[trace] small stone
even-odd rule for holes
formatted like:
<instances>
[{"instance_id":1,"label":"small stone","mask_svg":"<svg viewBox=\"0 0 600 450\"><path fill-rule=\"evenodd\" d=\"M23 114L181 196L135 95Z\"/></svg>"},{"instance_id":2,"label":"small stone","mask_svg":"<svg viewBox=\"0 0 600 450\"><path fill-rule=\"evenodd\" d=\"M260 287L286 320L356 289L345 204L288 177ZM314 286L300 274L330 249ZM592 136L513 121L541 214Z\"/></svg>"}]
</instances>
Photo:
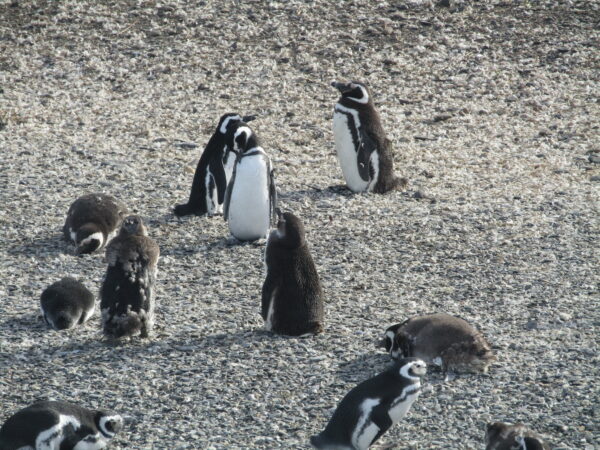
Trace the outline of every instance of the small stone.
<instances>
[{"instance_id":1,"label":"small stone","mask_svg":"<svg viewBox=\"0 0 600 450\"><path fill-rule=\"evenodd\" d=\"M588 157L589 162L593 163L600 164L600 154L590 154Z\"/></svg>"},{"instance_id":2,"label":"small stone","mask_svg":"<svg viewBox=\"0 0 600 450\"><path fill-rule=\"evenodd\" d=\"M594 181L596 182L600 181L600 175L595 175L590 178L590 181Z\"/></svg>"},{"instance_id":3,"label":"small stone","mask_svg":"<svg viewBox=\"0 0 600 450\"><path fill-rule=\"evenodd\" d=\"M533 330L538 328L538 322L534 320L529 320L525 326L525 328L528 330Z\"/></svg>"}]
</instances>

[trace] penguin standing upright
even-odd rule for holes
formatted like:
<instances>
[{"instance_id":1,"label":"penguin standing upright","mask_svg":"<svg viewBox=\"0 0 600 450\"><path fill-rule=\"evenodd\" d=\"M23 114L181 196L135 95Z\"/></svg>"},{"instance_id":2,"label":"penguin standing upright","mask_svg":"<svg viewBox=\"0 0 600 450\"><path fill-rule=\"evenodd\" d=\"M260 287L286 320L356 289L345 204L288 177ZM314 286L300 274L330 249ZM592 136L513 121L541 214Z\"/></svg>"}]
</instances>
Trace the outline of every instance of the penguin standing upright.
<instances>
[{"instance_id":1,"label":"penguin standing upright","mask_svg":"<svg viewBox=\"0 0 600 450\"><path fill-rule=\"evenodd\" d=\"M110 195L99 193L91 193L83 196L74 201L68 211L66 220L63 229L64 236L67 241L72 241L77 247L76 252L80 254L91 253L104 247L116 234L127 212L126 206L114 197Z\"/></svg>"},{"instance_id":2,"label":"penguin standing upright","mask_svg":"<svg viewBox=\"0 0 600 450\"><path fill-rule=\"evenodd\" d=\"M177 216L183 216L191 214L201 215L206 214L212 215L221 213L227 185L230 179L235 161L235 155L227 141L227 135L234 133L237 128L254 119L251 115L243 118L235 113L227 113L221 117L215 131L208 142L201 156L196 169L188 202L176 206L174 211Z\"/></svg>"},{"instance_id":3,"label":"penguin standing upright","mask_svg":"<svg viewBox=\"0 0 600 450\"><path fill-rule=\"evenodd\" d=\"M318 449L334 449L365 450L376 441L393 425L406 415L414 402L419 396L421 388L421 378L426 372L426 363L417 358L406 358L399 361L390 368L370 379L363 382L351 390L341 401L323 432L318 435L311 437L311 444Z\"/></svg>"},{"instance_id":4,"label":"penguin standing upright","mask_svg":"<svg viewBox=\"0 0 600 450\"><path fill-rule=\"evenodd\" d=\"M17 412L6 420L0 430L0 450L34 449L57 450L77 450L81 449L92 450L104 448L115 435L122 429L123 419L120 415L110 412L99 410L92 410L70 403L62 401L39 401Z\"/></svg>"},{"instance_id":5,"label":"penguin standing upright","mask_svg":"<svg viewBox=\"0 0 600 450\"><path fill-rule=\"evenodd\" d=\"M304 228L300 219L291 213L287 212L282 214L277 208L279 219L277 228L271 231L268 238L265 254L266 278L262 289L261 314L265 322L265 328L276 333L295 336L307 334L315 334L323 331L323 306L322 291L318 275L305 238Z\"/></svg>"},{"instance_id":6,"label":"penguin standing upright","mask_svg":"<svg viewBox=\"0 0 600 450\"><path fill-rule=\"evenodd\" d=\"M56 330L71 329L77 325L82 324L90 318L94 311L95 304L93 294L79 281L71 277L65 277L49 286L42 292L40 301L43 317L47 324Z\"/></svg>"},{"instance_id":7,"label":"penguin standing upright","mask_svg":"<svg viewBox=\"0 0 600 450\"><path fill-rule=\"evenodd\" d=\"M526 428L524 424L518 423L513 425L500 422L496 422L487 424L485 437L486 443L486 450L550 450L550 446L537 434Z\"/></svg>"},{"instance_id":8,"label":"penguin standing upright","mask_svg":"<svg viewBox=\"0 0 600 450\"><path fill-rule=\"evenodd\" d=\"M344 177L349 188L354 192L367 192L385 193L406 183L406 179L399 179L394 175L393 164L393 153L391 141L387 138L381 124L379 115L375 109L369 89L365 84L358 82L351 82L347 83L333 82L332 86L336 88L341 92L341 96L334 108L333 121L333 130L337 156L341 166Z\"/></svg>"},{"instance_id":9,"label":"penguin standing upright","mask_svg":"<svg viewBox=\"0 0 600 450\"><path fill-rule=\"evenodd\" d=\"M412 317L401 323L392 326L387 329L383 341L379 344L384 346L393 358L406 357L412 356L421 358L427 362L441 367L445 372L449 370L464 371L476 371L487 372L488 367L495 358L489 344L481 333L463 319L443 313L437 313Z\"/></svg>"},{"instance_id":10,"label":"penguin standing upright","mask_svg":"<svg viewBox=\"0 0 600 450\"><path fill-rule=\"evenodd\" d=\"M238 154L231 180L227 188L224 207L224 217L227 222L232 236L241 241L253 241L266 237L271 224L274 218L277 198L274 177L270 159L260 145L256 136L248 126L242 126L233 132L233 142L234 150Z\"/></svg>"},{"instance_id":11,"label":"penguin standing upright","mask_svg":"<svg viewBox=\"0 0 600 450\"><path fill-rule=\"evenodd\" d=\"M139 332L142 337L147 337L153 326L154 306L154 286L156 278L159 253L159 247L147 234L146 228L139 216L129 216L124 220L120 233L108 246L106 252L108 267L100 292L103 329L105 335L117 338L134 335Z\"/></svg>"}]
</instances>

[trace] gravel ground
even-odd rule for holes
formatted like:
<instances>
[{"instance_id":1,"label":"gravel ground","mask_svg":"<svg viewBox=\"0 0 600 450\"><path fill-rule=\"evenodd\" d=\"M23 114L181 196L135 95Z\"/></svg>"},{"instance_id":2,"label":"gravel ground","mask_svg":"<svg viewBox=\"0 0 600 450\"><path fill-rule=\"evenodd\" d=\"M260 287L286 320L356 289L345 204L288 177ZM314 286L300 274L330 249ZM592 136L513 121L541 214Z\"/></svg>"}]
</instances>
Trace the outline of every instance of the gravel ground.
<instances>
[{"instance_id":1,"label":"gravel ground","mask_svg":"<svg viewBox=\"0 0 600 450\"><path fill-rule=\"evenodd\" d=\"M600 4L596 1L449 1L449 8L421 1L342 2L314 1L97 1L0 1L0 228L0 421L39 398L65 399L134 416L134 422L116 438L110 448L306 448L309 436L321 430L345 391L389 365L388 357L373 347L385 328L412 315L440 311L460 315L482 329L499 356L488 375L461 375L448 383L433 369L426 379L432 388L416 402L410 414L380 440L378 448L482 448L486 421L522 421L546 436L555 448L600 448L599 339L600 119ZM259 116L252 124L274 162L282 206L302 217L326 297L326 333L313 338L289 339L265 334L259 314L263 246L227 246L227 228L221 217L175 219L171 207L187 199L196 162L220 115L231 110ZM93 190L114 194L145 219L160 251L155 337L112 346L102 340L98 313L83 328L59 333L46 329L37 311L42 289L67 274L79 278L97 293L106 267L103 254L77 257L59 235L70 202ZM387 133L394 143L397 174L409 178L408 190L387 195L354 195L339 186L343 181L334 153L330 116L338 94L328 84L333 80L362 79L370 84Z\"/></svg>"}]
</instances>

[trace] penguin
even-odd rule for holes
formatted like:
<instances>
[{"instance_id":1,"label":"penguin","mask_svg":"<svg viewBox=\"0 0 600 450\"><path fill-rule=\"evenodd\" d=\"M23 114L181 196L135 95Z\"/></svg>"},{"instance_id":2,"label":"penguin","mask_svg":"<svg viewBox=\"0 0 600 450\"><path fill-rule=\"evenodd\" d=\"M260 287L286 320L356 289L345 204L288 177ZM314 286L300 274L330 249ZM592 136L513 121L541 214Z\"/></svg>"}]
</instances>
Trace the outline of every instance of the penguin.
<instances>
[{"instance_id":1,"label":"penguin","mask_svg":"<svg viewBox=\"0 0 600 450\"><path fill-rule=\"evenodd\" d=\"M341 96L334 108L333 119L333 130L337 156L347 185L353 192L373 192L382 194L402 186L406 184L406 180L395 177L393 167L393 154L392 143L386 136L381 123L379 115L376 111L370 91L364 83L355 81L347 83L335 82L330 84L341 92Z\"/></svg>"},{"instance_id":2,"label":"penguin","mask_svg":"<svg viewBox=\"0 0 600 450\"><path fill-rule=\"evenodd\" d=\"M228 131L232 134L237 128L254 119L254 115L242 117L235 113L227 113L221 117L215 130L207 144L201 156L196 169L188 202L175 207L174 212L178 217L192 214L201 215L213 215L221 213L226 189L230 179L236 159L233 150L227 140Z\"/></svg>"},{"instance_id":3,"label":"penguin","mask_svg":"<svg viewBox=\"0 0 600 450\"><path fill-rule=\"evenodd\" d=\"M385 347L393 359L401 357L420 357L428 363L441 367L444 372L453 371L469 371L486 373L491 362L495 359L490 346L482 334L463 319L443 313L437 313L413 317L399 324L393 325L386 330L384 338L378 345Z\"/></svg>"},{"instance_id":4,"label":"penguin","mask_svg":"<svg viewBox=\"0 0 600 450\"><path fill-rule=\"evenodd\" d=\"M378 375L361 383L350 391L341 401L323 432L310 438L311 444L318 449L332 449L362 450L366 449L373 444L393 425L405 416L420 394L421 386L421 378L426 372L426 363L418 358L405 358L400 360L391 367Z\"/></svg>"},{"instance_id":5,"label":"penguin","mask_svg":"<svg viewBox=\"0 0 600 450\"><path fill-rule=\"evenodd\" d=\"M19 411L7 419L0 429L0 450L23 450L27 449L42 450L94 450L104 448L115 435L122 429L123 419L120 415L102 410L92 410L70 403L62 401L39 401Z\"/></svg>"},{"instance_id":6,"label":"penguin","mask_svg":"<svg viewBox=\"0 0 600 450\"><path fill-rule=\"evenodd\" d=\"M110 195L99 193L92 193L83 196L74 201L69 208L63 230L65 240L73 242L76 246L76 254L86 254L102 249L116 234L124 218L127 214L127 209L125 205L114 197Z\"/></svg>"},{"instance_id":7,"label":"penguin","mask_svg":"<svg viewBox=\"0 0 600 450\"><path fill-rule=\"evenodd\" d=\"M524 424L518 423L513 425L500 422L496 422L487 424L485 437L486 443L486 450L550 450L550 446L537 434L527 429Z\"/></svg>"},{"instance_id":8,"label":"penguin","mask_svg":"<svg viewBox=\"0 0 600 450\"><path fill-rule=\"evenodd\" d=\"M119 235L107 246L106 255L108 266L100 292L102 321L104 334L109 337L116 338L138 334L142 337L148 337L153 325L154 311L154 294L159 254L159 246L147 235L147 231L140 217L133 215L124 219Z\"/></svg>"},{"instance_id":9,"label":"penguin","mask_svg":"<svg viewBox=\"0 0 600 450\"><path fill-rule=\"evenodd\" d=\"M71 277L65 277L48 287L42 292L40 301L42 314L46 323L55 330L71 329L87 321L93 314L95 305L94 296L81 282Z\"/></svg>"},{"instance_id":10,"label":"penguin","mask_svg":"<svg viewBox=\"0 0 600 450\"><path fill-rule=\"evenodd\" d=\"M261 313L266 329L275 333L294 336L321 333L323 329L323 302L321 285L317 271L305 239L304 226L300 219L290 212L283 213L277 208L278 221L277 228L271 231L266 244L265 257L266 277L262 288Z\"/></svg>"},{"instance_id":11,"label":"penguin","mask_svg":"<svg viewBox=\"0 0 600 450\"><path fill-rule=\"evenodd\" d=\"M248 126L242 126L233 132L233 146L237 156L231 180L227 188L224 207L224 217L228 224L231 235L239 241L255 241L266 237L274 218L277 199L274 175L270 159L260 145L257 137Z\"/></svg>"}]
</instances>

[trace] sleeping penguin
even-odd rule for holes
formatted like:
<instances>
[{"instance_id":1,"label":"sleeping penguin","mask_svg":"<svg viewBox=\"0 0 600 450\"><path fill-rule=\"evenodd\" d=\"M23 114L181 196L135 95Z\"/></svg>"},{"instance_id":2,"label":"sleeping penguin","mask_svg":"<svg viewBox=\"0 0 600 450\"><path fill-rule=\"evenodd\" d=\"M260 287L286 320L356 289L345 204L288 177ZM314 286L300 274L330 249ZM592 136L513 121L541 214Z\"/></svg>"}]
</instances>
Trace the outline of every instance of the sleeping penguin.
<instances>
[{"instance_id":1,"label":"sleeping penguin","mask_svg":"<svg viewBox=\"0 0 600 450\"><path fill-rule=\"evenodd\" d=\"M320 434L311 437L311 444L318 449L329 449L366 450L372 445L392 426L405 416L419 396L421 389L421 379L426 373L426 363L417 358L406 358L400 360L390 368L370 379L363 382L354 388L342 399L326 427Z\"/></svg>"},{"instance_id":2,"label":"sleeping penguin","mask_svg":"<svg viewBox=\"0 0 600 450\"><path fill-rule=\"evenodd\" d=\"M73 202L68 211L66 220L62 230L66 241L72 241L76 246L76 254L82 254L91 253L101 249L115 236L127 212L126 206L114 197L110 195L99 193L93 193L82 196Z\"/></svg>"},{"instance_id":3,"label":"sleeping penguin","mask_svg":"<svg viewBox=\"0 0 600 450\"><path fill-rule=\"evenodd\" d=\"M0 450L23 450L28 449L43 450L95 450L104 448L115 435L122 429L123 419L120 415L110 412L99 410L90 410L77 405L62 401L39 401L17 412L6 420L0 430Z\"/></svg>"},{"instance_id":4,"label":"sleeping penguin","mask_svg":"<svg viewBox=\"0 0 600 450\"><path fill-rule=\"evenodd\" d=\"M235 132L237 128L254 119L253 116L242 117L235 113L227 113L222 116L214 132L206 146L201 156L196 169L188 202L176 206L174 211L177 216L183 216L191 214L202 215L206 214L211 215L221 213L227 186L231 177L236 158L236 154L228 143L228 136Z\"/></svg>"},{"instance_id":5,"label":"sleeping penguin","mask_svg":"<svg viewBox=\"0 0 600 450\"><path fill-rule=\"evenodd\" d=\"M267 330L280 334L296 336L308 334L315 334L323 331L323 317L324 313L322 291L319 278L305 238L304 228L300 219L291 213L287 212L282 214L277 208L279 220L276 228L269 235L265 252L266 278L262 288L261 313Z\"/></svg>"},{"instance_id":6,"label":"sleeping penguin","mask_svg":"<svg viewBox=\"0 0 600 450\"><path fill-rule=\"evenodd\" d=\"M153 326L154 310L154 294L159 254L159 247L152 239L148 237L146 229L140 217L135 215L125 218L119 234L108 246L106 250L106 256L108 267L100 292L103 330L106 336L116 338L138 334L142 337L147 337Z\"/></svg>"},{"instance_id":7,"label":"sleeping penguin","mask_svg":"<svg viewBox=\"0 0 600 450\"><path fill-rule=\"evenodd\" d=\"M485 450L550 450L550 446L537 434L529 430L523 424L519 423L513 425L500 422L496 422L487 424L485 438L486 442L486 446Z\"/></svg>"},{"instance_id":8,"label":"sleeping penguin","mask_svg":"<svg viewBox=\"0 0 600 450\"><path fill-rule=\"evenodd\" d=\"M94 300L94 295L79 281L70 277L65 277L49 286L42 292L40 301L43 317L47 324L56 330L70 329L87 321L93 314L95 305Z\"/></svg>"},{"instance_id":9,"label":"sleeping penguin","mask_svg":"<svg viewBox=\"0 0 600 450\"><path fill-rule=\"evenodd\" d=\"M381 123L379 115L375 109L371 94L366 84L354 81L347 83L333 82L332 86L340 91L341 96L334 108L333 121L333 130L337 155L347 186L354 192L365 192L385 193L406 184L406 179L400 179L394 175L393 162L393 151L391 142L386 136Z\"/></svg>"}]
</instances>

